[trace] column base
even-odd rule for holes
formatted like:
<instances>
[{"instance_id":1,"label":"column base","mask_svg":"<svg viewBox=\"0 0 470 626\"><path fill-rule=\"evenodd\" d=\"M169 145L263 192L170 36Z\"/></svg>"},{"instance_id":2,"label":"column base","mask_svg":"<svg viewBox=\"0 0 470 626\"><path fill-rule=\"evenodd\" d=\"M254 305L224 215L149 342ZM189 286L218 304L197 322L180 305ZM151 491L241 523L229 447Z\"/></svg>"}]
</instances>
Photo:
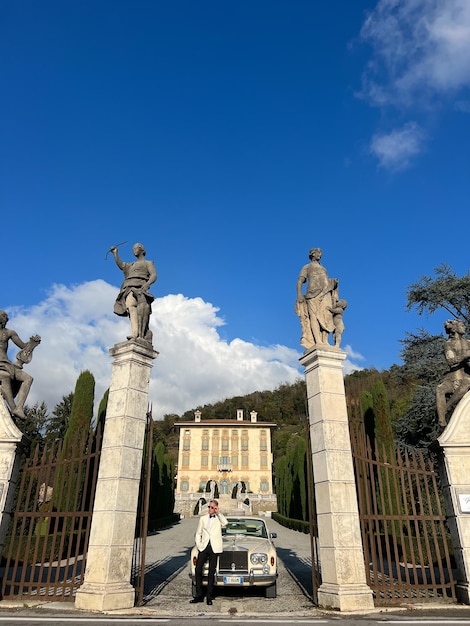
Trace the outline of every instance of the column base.
<instances>
[{"instance_id":1,"label":"column base","mask_svg":"<svg viewBox=\"0 0 470 626\"><path fill-rule=\"evenodd\" d=\"M97 584L85 582L77 591L75 601L75 607L79 609L99 611L103 611L133 608L135 604L135 589L129 584Z\"/></svg>"},{"instance_id":2,"label":"column base","mask_svg":"<svg viewBox=\"0 0 470 626\"><path fill-rule=\"evenodd\" d=\"M365 584L356 584L338 585L327 583L321 585L318 590L318 603L321 608L334 609L342 611L368 611L374 609L374 604L372 590Z\"/></svg>"},{"instance_id":3,"label":"column base","mask_svg":"<svg viewBox=\"0 0 470 626\"><path fill-rule=\"evenodd\" d=\"M459 602L463 604L469 605L470 603L470 591L468 583L458 583L456 586L456 595Z\"/></svg>"}]
</instances>

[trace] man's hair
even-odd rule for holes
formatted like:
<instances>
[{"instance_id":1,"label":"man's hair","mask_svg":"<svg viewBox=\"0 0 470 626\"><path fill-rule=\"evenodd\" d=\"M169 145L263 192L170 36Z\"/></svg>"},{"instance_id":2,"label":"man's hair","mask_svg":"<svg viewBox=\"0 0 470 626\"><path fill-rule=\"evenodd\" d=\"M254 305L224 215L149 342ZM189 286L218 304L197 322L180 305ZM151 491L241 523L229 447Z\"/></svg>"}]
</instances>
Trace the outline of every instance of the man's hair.
<instances>
[{"instance_id":1,"label":"man's hair","mask_svg":"<svg viewBox=\"0 0 470 626\"><path fill-rule=\"evenodd\" d=\"M214 503L217 507L218 505L219 504L217 500L213 499L208 503Z\"/></svg>"}]
</instances>

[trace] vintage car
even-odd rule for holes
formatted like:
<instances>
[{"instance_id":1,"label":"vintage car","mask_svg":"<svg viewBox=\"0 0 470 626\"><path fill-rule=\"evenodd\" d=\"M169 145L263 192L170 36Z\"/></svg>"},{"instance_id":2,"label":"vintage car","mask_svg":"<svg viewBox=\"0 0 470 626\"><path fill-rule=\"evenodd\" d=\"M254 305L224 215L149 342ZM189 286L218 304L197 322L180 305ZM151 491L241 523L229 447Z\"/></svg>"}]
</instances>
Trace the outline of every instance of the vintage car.
<instances>
[{"instance_id":1,"label":"vintage car","mask_svg":"<svg viewBox=\"0 0 470 626\"><path fill-rule=\"evenodd\" d=\"M277 578L278 574L276 550L272 540L277 537L276 533L269 533L264 519L256 517L227 517L228 525L222 529L223 541L223 553L219 556L215 579L216 586L223 587L265 587L265 598L275 598L277 594ZM196 596L195 581L195 566L198 552L196 547L192 547L190 563L190 575L192 583L192 597ZM207 582L208 567L206 562L203 583Z\"/></svg>"}]
</instances>

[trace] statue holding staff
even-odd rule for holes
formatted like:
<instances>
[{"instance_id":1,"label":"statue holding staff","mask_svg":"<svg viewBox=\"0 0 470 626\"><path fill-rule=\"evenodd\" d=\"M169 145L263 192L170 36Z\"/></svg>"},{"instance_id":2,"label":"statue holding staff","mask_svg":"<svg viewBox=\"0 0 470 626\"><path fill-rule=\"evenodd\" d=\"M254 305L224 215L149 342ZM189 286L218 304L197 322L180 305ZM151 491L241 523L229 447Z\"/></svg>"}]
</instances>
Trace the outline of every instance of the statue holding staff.
<instances>
[{"instance_id":1,"label":"statue holding staff","mask_svg":"<svg viewBox=\"0 0 470 626\"><path fill-rule=\"evenodd\" d=\"M133 252L137 260L129 263L122 261L119 256L117 246L112 246L109 251L113 254L116 264L124 272L124 280L122 284L114 306L114 313L120 316L129 316L131 325L131 334L128 339L140 338L152 343L152 334L149 328L149 321L152 310L151 305L155 297L149 292L149 288L157 279L157 273L154 263L146 259L146 250L140 242L133 245Z\"/></svg>"}]
</instances>

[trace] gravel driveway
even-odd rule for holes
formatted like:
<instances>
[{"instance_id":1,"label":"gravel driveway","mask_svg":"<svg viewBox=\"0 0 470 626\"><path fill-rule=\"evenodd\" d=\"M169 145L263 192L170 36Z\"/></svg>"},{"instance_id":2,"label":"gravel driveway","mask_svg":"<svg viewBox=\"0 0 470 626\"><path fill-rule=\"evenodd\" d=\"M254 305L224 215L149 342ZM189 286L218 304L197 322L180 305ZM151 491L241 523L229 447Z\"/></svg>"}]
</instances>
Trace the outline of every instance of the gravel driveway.
<instances>
[{"instance_id":1,"label":"gravel driveway","mask_svg":"<svg viewBox=\"0 0 470 626\"><path fill-rule=\"evenodd\" d=\"M277 586L277 599L266 599L262 588L247 589L223 588L218 589L212 607L205 604L190 605L191 585L189 574L189 555L194 542L194 536L198 522L198 518L186 518L169 528L147 537L144 606L140 608L143 614L149 613L162 615L185 616L220 614L226 615L275 614L313 616L319 613L312 603L312 582L310 536L302 533L286 529L272 519L266 519L269 531L278 533L274 541L279 559L279 576Z\"/></svg>"}]
</instances>

